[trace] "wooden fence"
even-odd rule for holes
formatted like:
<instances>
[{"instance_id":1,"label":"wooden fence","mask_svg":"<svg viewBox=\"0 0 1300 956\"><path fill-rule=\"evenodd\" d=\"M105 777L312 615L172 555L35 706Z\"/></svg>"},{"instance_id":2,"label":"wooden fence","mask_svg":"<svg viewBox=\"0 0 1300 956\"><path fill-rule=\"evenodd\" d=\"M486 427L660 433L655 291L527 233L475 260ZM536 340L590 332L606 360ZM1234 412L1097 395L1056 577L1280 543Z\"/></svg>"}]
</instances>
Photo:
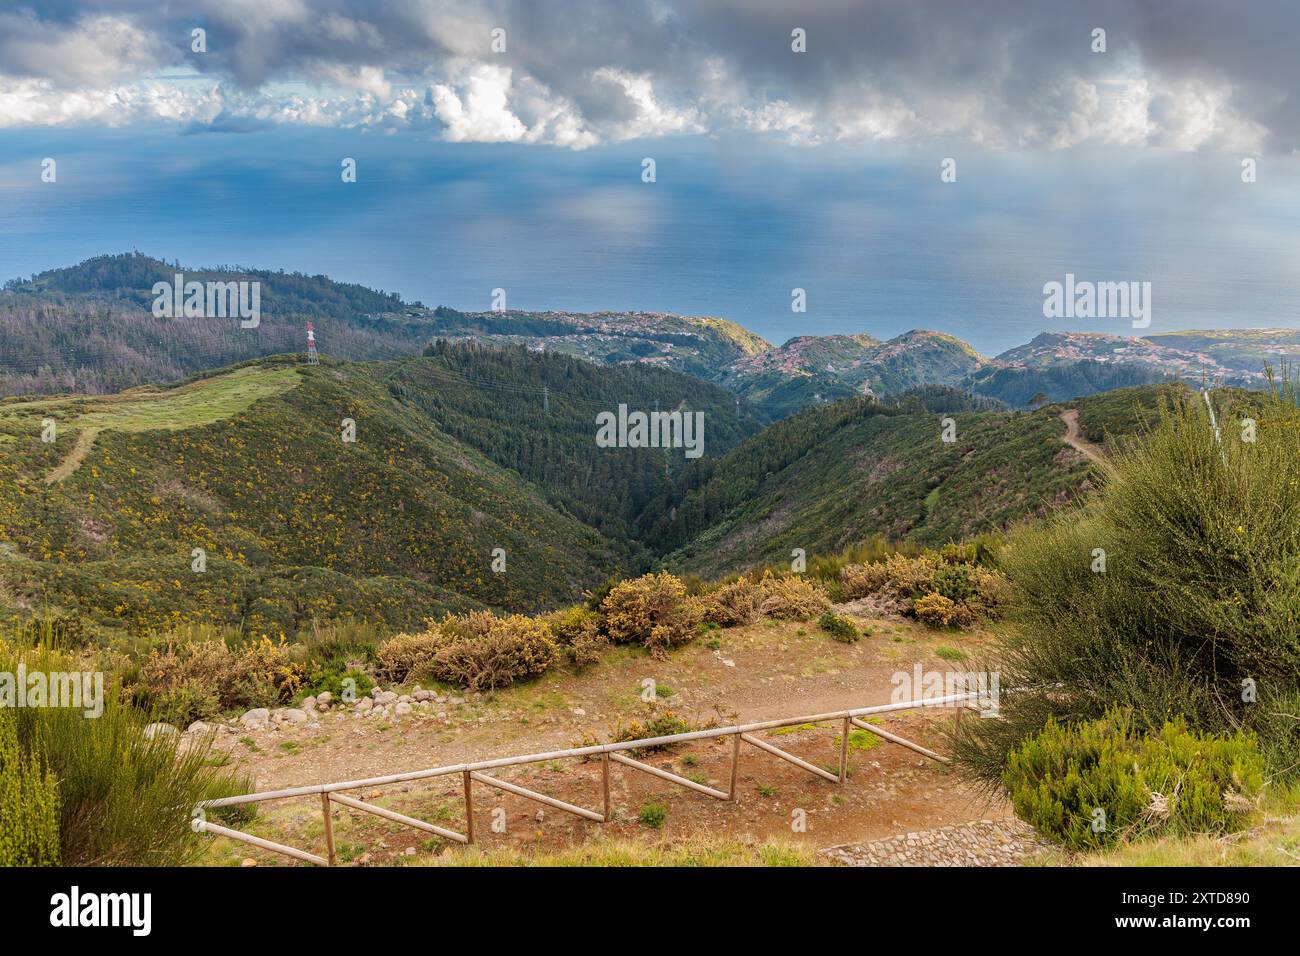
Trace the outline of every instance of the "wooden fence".
<instances>
[{"instance_id":1,"label":"wooden fence","mask_svg":"<svg viewBox=\"0 0 1300 956\"><path fill-rule=\"evenodd\" d=\"M614 762L719 800L739 801L736 784L742 741L838 785L846 782L849 729L856 727L945 764L948 758L865 721L864 717L928 707L957 707L957 718L988 695L972 692L927 699L755 722L747 724L561 750L492 759L336 783L305 786L213 799L196 804L192 827L195 832L223 836L315 865L337 865L331 811L334 804L374 815L460 843L471 844L475 841L473 795L474 782L523 797L595 822L611 821L610 766ZM318 795L324 819L325 857L248 834L207 821L207 809ZM466 821L464 834L345 795L349 791L451 775L461 775ZM487 771L561 759L598 757L601 763L603 811L587 809L488 775ZM733 742L729 786L725 792L631 758L627 751L729 736ZM792 726L839 721L842 727L838 774L817 766L756 737L755 733Z\"/></svg>"}]
</instances>

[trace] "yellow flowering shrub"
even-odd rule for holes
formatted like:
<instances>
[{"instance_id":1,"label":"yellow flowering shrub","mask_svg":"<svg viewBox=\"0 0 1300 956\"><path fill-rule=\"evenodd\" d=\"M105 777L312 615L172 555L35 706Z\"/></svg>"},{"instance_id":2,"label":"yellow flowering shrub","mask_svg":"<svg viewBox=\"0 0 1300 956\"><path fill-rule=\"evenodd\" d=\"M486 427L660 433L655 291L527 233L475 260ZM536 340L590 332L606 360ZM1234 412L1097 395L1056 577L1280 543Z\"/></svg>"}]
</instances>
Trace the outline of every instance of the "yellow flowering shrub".
<instances>
[{"instance_id":1,"label":"yellow flowering shrub","mask_svg":"<svg viewBox=\"0 0 1300 956\"><path fill-rule=\"evenodd\" d=\"M825 589L815 582L796 575L774 577L767 572L760 584L762 595L760 610L766 616L791 620L806 620L818 617L830 609L831 603Z\"/></svg>"},{"instance_id":2,"label":"yellow flowering shrub","mask_svg":"<svg viewBox=\"0 0 1300 956\"><path fill-rule=\"evenodd\" d=\"M698 619L697 607L687 599L687 589L681 580L666 572L623 581L613 587L601 603L601 611L605 633L614 643L635 643L650 648L653 654L661 654L669 648L688 642L692 638Z\"/></svg>"}]
</instances>

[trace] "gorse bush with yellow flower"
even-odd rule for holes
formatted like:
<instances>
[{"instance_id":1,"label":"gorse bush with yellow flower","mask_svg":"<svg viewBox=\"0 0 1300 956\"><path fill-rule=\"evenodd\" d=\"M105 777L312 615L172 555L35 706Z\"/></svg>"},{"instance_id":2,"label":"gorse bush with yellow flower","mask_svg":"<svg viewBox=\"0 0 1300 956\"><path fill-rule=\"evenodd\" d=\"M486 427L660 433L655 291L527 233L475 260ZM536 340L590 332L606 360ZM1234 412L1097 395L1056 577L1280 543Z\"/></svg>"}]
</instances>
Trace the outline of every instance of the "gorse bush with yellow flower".
<instances>
[{"instance_id":1,"label":"gorse bush with yellow flower","mask_svg":"<svg viewBox=\"0 0 1300 956\"><path fill-rule=\"evenodd\" d=\"M638 644L651 649L652 653L661 654L673 647L690 641L700 620L700 607L688 597L686 585L678 578L666 572L623 581L614 586L601 603L602 629L613 643Z\"/></svg>"},{"instance_id":2,"label":"gorse bush with yellow flower","mask_svg":"<svg viewBox=\"0 0 1300 956\"><path fill-rule=\"evenodd\" d=\"M489 612L472 612L466 615L446 617L420 633L399 635L381 645L378 652L381 676L400 683L425 677L448 682L476 691L492 690L541 673L555 661L558 649L553 632L544 620L520 615L497 616Z\"/></svg>"},{"instance_id":3,"label":"gorse bush with yellow flower","mask_svg":"<svg viewBox=\"0 0 1300 956\"><path fill-rule=\"evenodd\" d=\"M309 673L308 663L282 636L277 642L263 636L233 648L218 640L198 640L168 639L139 656L136 665L126 671L127 687L137 705L181 726L196 720L239 708L272 707L290 703L304 685Z\"/></svg>"}]
</instances>

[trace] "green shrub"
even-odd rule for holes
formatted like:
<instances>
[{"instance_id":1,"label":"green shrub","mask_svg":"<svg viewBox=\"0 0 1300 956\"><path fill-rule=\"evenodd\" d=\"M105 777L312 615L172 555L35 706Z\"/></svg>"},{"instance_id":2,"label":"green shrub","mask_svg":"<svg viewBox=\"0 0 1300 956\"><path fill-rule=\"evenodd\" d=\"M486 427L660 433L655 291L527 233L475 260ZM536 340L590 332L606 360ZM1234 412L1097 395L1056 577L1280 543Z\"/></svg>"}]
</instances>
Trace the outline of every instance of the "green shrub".
<instances>
[{"instance_id":1,"label":"green shrub","mask_svg":"<svg viewBox=\"0 0 1300 956\"><path fill-rule=\"evenodd\" d=\"M364 668L375 661L376 651L381 639L379 629L372 625L360 622L353 622L322 627L314 627L300 637L299 642L310 670L317 668L322 671L345 671Z\"/></svg>"},{"instance_id":2,"label":"green shrub","mask_svg":"<svg viewBox=\"0 0 1300 956\"><path fill-rule=\"evenodd\" d=\"M972 566L964 564L948 564L939 568L934 574L932 584L933 590L947 598L955 604L959 604L967 602L976 596L976 590L971 578Z\"/></svg>"},{"instance_id":3,"label":"green shrub","mask_svg":"<svg viewBox=\"0 0 1300 956\"><path fill-rule=\"evenodd\" d=\"M606 597L622 580L615 576L610 576L589 592L585 592L587 609L599 612Z\"/></svg>"},{"instance_id":4,"label":"green shrub","mask_svg":"<svg viewBox=\"0 0 1300 956\"><path fill-rule=\"evenodd\" d=\"M1100 468L1098 490L1079 506L1013 536L999 558L1015 588L1007 611L1017 622L998 661L1003 686L1027 689L1004 697L1000 720L969 722L953 745L960 761L985 784L997 786L1009 753L1020 741L1043 729L1049 716L1064 724L1099 719L1111 704L1126 708L1144 731L1157 731L1171 714L1182 714L1195 731L1229 735L1243 729L1254 732L1271 769L1284 779L1300 770L1300 632L1295 623L1300 600L1300 415L1293 387L1286 382L1269 394L1214 391L1218 439L1202 395L1181 389L1170 393L1150 431ZM1240 418L1256 420L1255 442L1243 440Z\"/></svg>"},{"instance_id":5,"label":"green shrub","mask_svg":"<svg viewBox=\"0 0 1300 956\"><path fill-rule=\"evenodd\" d=\"M855 643L860 639L861 634L857 626L846 617L838 615L831 611L827 611L819 618L818 623L820 627L828 632L835 640L849 644Z\"/></svg>"},{"instance_id":6,"label":"green shrub","mask_svg":"<svg viewBox=\"0 0 1300 956\"><path fill-rule=\"evenodd\" d=\"M244 775L210 765L211 740L184 739L174 734L159 734L147 739L142 732L150 717L131 705L115 685L105 680L103 713L91 719L79 709L63 707L20 708L14 711L19 744L58 781L59 863L66 866L177 866L195 861L204 846L190 828L190 808L202 800L251 791L251 781ZM0 642L0 671L15 672L20 659L28 672L73 672L85 669L84 663L43 647L14 649Z\"/></svg>"},{"instance_id":7,"label":"green shrub","mask_svg":"<svg viewBox=\"0 0 1300 956\"><path fill-rule=\"evenodd\" d=\"M1044 729L1011 752L1002 778L1018 816L1072 850L1093 849L1149 835L1217 834L1239 829L1263 783L1263 761L1253 734L1225 737L1190 732L1181 717L1169 722L1154 734L1140 734L1127 714L1114 709L1100 720L1063 727L1050 717Z\"/></svg>"},{"instance_id":8,"label":"green shrub","mask_svg":"<svg viewBox=\"0 0 1300 956\"><path fill-rule=\"evenodd\" d=\"M668 809L663 804L652 801L643 805L639 811L638 818L643 825L656 829L661 828L666 819Z\"/></svg>"},{"instance_id":9,"label":"green shrub","mask_svg":"<svg viewBox=\"0 0 1300 956\"><path fill-rule=\"evenodd\" d=\"M0 867L25 866L53 866L59 864L59 800L57 780L37 755L25 753L20 749L17 734L17 721L6 707L0 710Z\"/></svg>"},{"instance_id":10,"label":"green shrub","mask_svg":"<svg viewBox=\"0 0 1300 956\"><path fill-rule=\"evenodd\" d=\"M324 692L329 692L335 700L342 699L345 689L349 689L359 698L369 693L375 685L370 676L362 670L350 669L342 672L332 667L324 670L317 671L313 676L310 684L295 697L299 701L308 696L317 696Z\"/></svg>"}]
</instances>

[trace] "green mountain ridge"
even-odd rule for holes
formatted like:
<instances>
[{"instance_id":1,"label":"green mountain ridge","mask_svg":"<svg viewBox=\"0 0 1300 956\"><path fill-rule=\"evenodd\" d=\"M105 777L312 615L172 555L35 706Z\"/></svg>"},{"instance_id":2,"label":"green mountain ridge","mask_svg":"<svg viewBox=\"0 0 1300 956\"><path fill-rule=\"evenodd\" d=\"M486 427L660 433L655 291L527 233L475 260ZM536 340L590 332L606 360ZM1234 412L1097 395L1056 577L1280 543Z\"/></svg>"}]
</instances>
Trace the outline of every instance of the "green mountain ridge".
<instances>
[{"instance_id":1,"label":"green mountain ridge","mask_svg":"<svg viewBox=\"0 0 1300 956\"><path fill-rule=\"evenodd\" d=\"M803 410L775 423L715 461L701 464L683 475L676 509L653 529L652 539L672 569L716 576L758 564L788 562L795 548L809 556L833 554L846 547L876 536L933 546L1003 529L1043 515L1088 490L1091 464L1084 455L1064 444L1060 405L1029 412L991 411L958 392L938 388L924 400L893 405L862 397ZM1099 442L1135 433L1156 401L1159 388L1150 386L1082 399L1075 403L1086 438ZM942 441L943 425L950 416L955 425L955 441Z\"/></svg>"},{"instance_id":2,"label":"green mountain ridge","mask_svg":"<svg viewBox=\"0 0 1300 956\"><path fill-rule=\"evenodd\" d=\"M305 349L305 321L315 322L321 352L343 359L394 358L418 353L436 339L555 352L607 366L627 364L663 367L724 386L768 421L808 406L858 395L889 397L923 385L945 385L1022 408L1108 390L1171 380L1261 388L1263 364L1300 358L1300 332L1293 330L1187 331L1136 338L1098 333L1044 332L1028 343L987 359L954 335L917 329L883 342L868 333L797 337L776 347L733 321L656 312L465 312L444 306L431 309L397 296L318 276L231 267L196 270L135 253L94 259L7 283L0 295L0 395L72 391L103 394L146 383L156 384L256 357ZM257 329L243 329L231 320L155 318L150 311L152 282L171 280L179 269L189 280L253 278L263 283L263 321Z\"/></svg>"}]
</instances>

